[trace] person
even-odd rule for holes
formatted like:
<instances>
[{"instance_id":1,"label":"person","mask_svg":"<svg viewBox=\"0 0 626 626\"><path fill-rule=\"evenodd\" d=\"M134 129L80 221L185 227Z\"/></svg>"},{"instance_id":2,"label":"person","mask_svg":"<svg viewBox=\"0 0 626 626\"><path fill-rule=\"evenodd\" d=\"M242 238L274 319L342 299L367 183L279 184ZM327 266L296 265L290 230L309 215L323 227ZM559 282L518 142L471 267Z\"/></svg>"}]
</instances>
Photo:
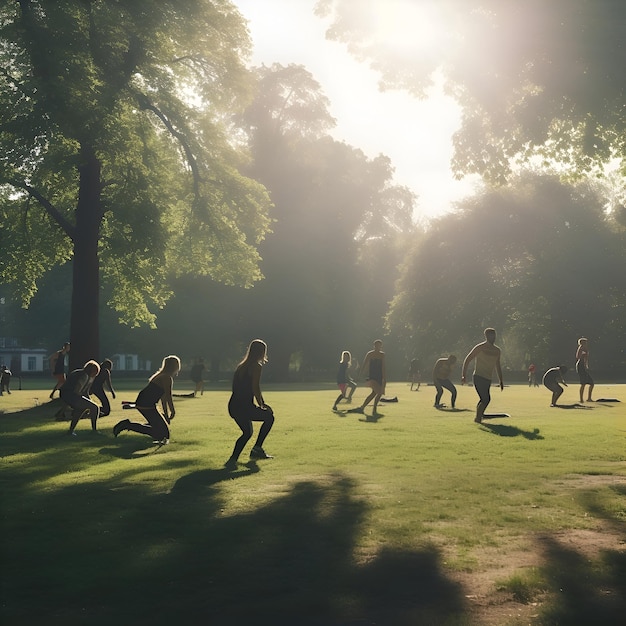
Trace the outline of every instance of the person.
<instances>
[{"instance_id":1,"label":"person","mask_svg":"<svg viewBox=\"0 0 626 626\"><path fill-rule=\"evenodd\" d=\"M479 397L479 401L477 405L475 423L481 423L486 409L491 400L490 389L494 368L498 376L500 389L503 390L503 379L500 361L501 357L501 349L495 345L496 333L495 329L491 328L487 328L484 332L485 340L474 347L465 358L463 363L461 380L463 385L466 381L466 373L470 362L475 359L475 367L473 377L473 383Z\"/></svg>"},{"instance_id":2,"label":"person","mask_svg":"<svg viewBox=\"0 0 626 626\"><path fill-rule=\"evenodd\" d=\"M533 386L538 386L537 380L536 377L536 365L533 363L531 363L528 368L528 379L529 387Z\"/></svg>"},{"instance_id":3,"label":"person","mask_svg":"<svg viewBox=\"0 0 626 626\"><path fill-rule=\"evenodd\" d=\"M451 371L457 361L456 355L450 355L446 357L439 358L436 362L433 369L433 381L436 389L436 393L434 406L438 408L446 406L440 403L444 388L450 391L451 395L451 405L454 410L457 394L456 388L450 379Z\"/></svg>"},{"instance_id":4,"label":"person","mask_svg":"<svg viewBox=\"0 0 626 626\"><path fill-rule=\"evenodd\" d=\"M195 383L195 388L193 396L196 397L199 390L201 395L203 395L204 382L203 378L203 374L206 368L204 362L204 358L197 358L195 363L193 364L190 372L190 376L191 380Z\"/></svg>"},{"instance_id":5,"label":"person","mask_svg":"<svg viewBox=\"0 0 626 626\"><path fill-rule=\"evenodd\" d=\"M411 383L410 389L412 392L414 384L418 385L417 386L416 391L419 391L420 386L421 382L421 374L419 361L417 358L413 358L410 362L409 373L409 379Z\"/></svg>"},{"instance_id":6,"label":"person","mask_svg":"<svg viewBox=\"0 0 626 626\"><path fill-rule=\"evenodd\" d=\"M70 350L70 342L65 342L60 350L54 353L50 358L50 365L52 374L56 379L56 383L49 397L52 399L55 391L59 390L66 380L65 367L65 356Z\"/></svg>"},{"instance_id":7,"label":"person","mask_svg":"<svg viewBox=\"0 0 626 626\"><path fill-rule=\"evenodd\" d=\"M578 340L578 345L576 353L576 371L579 377L580 385L580 402L583 402L585 386L588 385L588 390L587 401L592 403L592 393L594 386L594 381L589 372L589 356L588 339L583 337Z\"/></svg>"},{"instance_id":8,"label":"person","mask_svg":"<svg viewBox=\"0 0 626 626\"><path fill-rule=\"evenodd\" d=\"M349 404L352 400L352 396L357 386L356 382L348 375L348 370L351 365L351 353L348 351L343 351L342 353L336 378L337 384L341 392L335 401L332 410L336 412L338 403L344 398ZM346 397L346 390L349 386L350 390Z\"/></svg>"},{"instance_id":9,"label":"person","mask_svg":"<svg viewBox=\"0 0 626 626\"><path fill-rule=\"evenodd\" d=\"M568 386L564 379L564 375L568 372L568 368L562 364L561 366L549 368L543 375L542 381L545 387L552 391L552 398L551 407L556 407L558 399L562 394L564 390L559 383Z\"/></svg>"},{"instance_id":10,"label":"person","mask_svg":"<svg viewBox=\"0 0 626 626\"><path fill-rule=\"evenodd\" d=\"M100 413L100 417L108 416L111 411L110 403L106 394L106 390L110 391L114 400L116 395L112 386L111 373L113 362L109 359L104 359L100 365L100 371L92 383L90 393L98 398L101 404Z\"/></svg>"},{"instance_id":11,"label":"person","mask_svg":"<svg viewBox=\"0 0 626 626\"><path fill-rule=\"evenodd\" d=\"M61 400L72 409L69 431L69 435L75 435L75 429L80 419L86 412L91 420L92 431L97 432L97 420L99 416L99 409L98 405L89 399L90 387L92 382L100 371L100 365L94 360L89 360L84 364L83 368L75 369L69 374L59 390Z\"/></svg>"},{"instance_id":12,"label":"person","mask_svg":"<svg viewBox=\"0 0 626 626\"><path fill-rule=\"evenodd\" d=\"M10 387L10 382L12 374L8 367L3 364L0 367L0 397L5 392L10 395L11 394Z\"/></svg>"},{"instance_id":13,"label":"person","mask_svg":"<svg viewBox=\"0 0 626 626\"><path fill-rule=\"evenodd\" d=\"M160 368L149 378L149 382L139 393L135 402L135 407L148 423L140 423L125 419L117 423L113 428L113 433L116 438L124 430L136 432L150 436L154 442L165 444L169 443L170 435L170 423L174 418L176 413L172 398L173 380L180 370L181 364L179 357L175 355L169 355L164 358ZM162 408L162 414L157 408L157 404L160 400Z\"/></svg>"},{"instance_id":14,"label":"person","mask_svg":"<svg viewBox=\"0 0 626 626\"><path fill-rule=\"evenodd\" d=\"M263 365L268 362L267 353L267 344L259 339L255 339L249 345L243 360L238 364L233 376L231 396L228 403L228 413L243 432L236 441L231 455L225 464L226 469L235 469L242 450L253 434L252 421L262 422L256 441L250 452L250 459L268 459L273 458L265 452L263 445L274 423L274 413L270 406L265 403L261 390L260 383Z\"/></svg>"},{"instance_id":15,"label":"person","mask_svg":"<svg viewBox=\"0 0 626 626\"><path fill-rule=\"evenodd\" d=\"M385 354L382 350L383 342L377 339L374 343L374 349L369 351L366 355L361 370L362 375L366 370L368 374L366 381L371 391L361 406L348 412L363 413L366 406L373 400L373 416L378 415L377 410L378 404L385 391L386 383L386 371Z\"/></svg>"}]
</instances>

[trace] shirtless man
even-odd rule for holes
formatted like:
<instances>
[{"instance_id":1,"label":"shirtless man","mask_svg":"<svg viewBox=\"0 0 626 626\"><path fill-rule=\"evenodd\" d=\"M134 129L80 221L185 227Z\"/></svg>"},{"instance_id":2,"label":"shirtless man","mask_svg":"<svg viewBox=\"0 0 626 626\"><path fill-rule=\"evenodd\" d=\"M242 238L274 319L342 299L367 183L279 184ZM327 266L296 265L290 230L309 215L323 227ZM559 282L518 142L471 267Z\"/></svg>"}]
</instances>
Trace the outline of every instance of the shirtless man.
<instances>
[{"instance_id":1,"label":"shirtless man","mask_svg":"<svg viewBox=\"0 0 626 626\"><path fill-rule=\"evenodd\" d=\"M501 352L500 348L495 345L496 331L492 328L488 328L484 330L485 341L476 345L465 358L462 368L462 384L466 383L466 373L470 362L475 359L476 361L473 376L473 383L479 397L479 401L477 405L475 423L481 423L486 409L491 400L490 389L494 369L496 370L500 385L500 389L503 390L503 380L501 366L500 362Z\"/></svg>"}]
</instances>

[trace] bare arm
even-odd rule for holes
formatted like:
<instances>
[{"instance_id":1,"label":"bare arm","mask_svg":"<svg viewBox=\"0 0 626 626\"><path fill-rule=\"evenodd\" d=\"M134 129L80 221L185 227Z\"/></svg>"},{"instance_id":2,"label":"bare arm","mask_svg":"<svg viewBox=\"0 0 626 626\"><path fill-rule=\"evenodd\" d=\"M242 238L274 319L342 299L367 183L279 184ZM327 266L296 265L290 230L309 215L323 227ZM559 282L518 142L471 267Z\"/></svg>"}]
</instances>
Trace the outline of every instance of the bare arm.
<instances>
[{"instance_id":1,"label":"bare arm","mask_svg":"<svg viewBox=\"0 0 626 626\"><path fill-rule=\"evenodd\" d=\"M256 364L253 371L252 383L253 393L255 399L259 407L264 408L265 404L260 387L260 383L262 368L261 364Z\"/></svg>"},{"instance_id":2,"label":"bare arm","mask_svg":"<svg viewBox=\"0 0 626 626\"><path fill-rule=\"evenodd\" d=\"M500 352L498 352L498 355L496 363L496 370L500 383L500 389L503 390L503 379L501 366L500 359Z\"/></svg>"},{"instance_id":3,"label":"bare arm","mask_svg":"<svg viewBox=\"0 0 626 626\"><path fill-rule=\"evenodd\" d=\"M173 384L173 379L169 376L165 376L158 382L164 390L161 400L164 416L168 419L173 419L175 415L175 408L173 402L172 392ZM168 409L169 411L169 417L168 414Z\"/></svg>"},{"instance_id":4,"label":"bare arm","mask_svg":"<svg viewBox=\"0 0 626 626\"><path fill-rule=\"evenodd\" d=\"M475 358L483 344L479 344L475 346L465 358L463 362L462 369L461 382L464 383L466 382L466 375L467 369L471 361Z\"/></svg>"}]
</instances>

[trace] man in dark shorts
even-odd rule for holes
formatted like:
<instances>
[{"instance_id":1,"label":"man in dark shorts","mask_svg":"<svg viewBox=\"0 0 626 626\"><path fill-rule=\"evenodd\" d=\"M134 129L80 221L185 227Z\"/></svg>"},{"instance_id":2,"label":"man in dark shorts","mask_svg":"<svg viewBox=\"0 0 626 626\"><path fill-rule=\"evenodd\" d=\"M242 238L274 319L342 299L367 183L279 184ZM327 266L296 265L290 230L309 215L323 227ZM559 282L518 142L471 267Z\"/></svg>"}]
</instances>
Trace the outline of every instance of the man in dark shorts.
<instances>
[{"instance_id":1,"label":"man in dark shorts","mask_svg":"<svg viewBox=\"0 0 626 626\"><path fill-rule=\"evenodd\" d=\"M552 391L552 401L550 407L557 407L557 401L562 394L564 390L559 383L568 386L564 380L564 376L568 370L567 366L562 365L560 366L551 368L544 373L542 381L545 387Z\"/></svg>"},{"instance_id":2,"label":"man in dark shorts","mask_svg":"<svg viewBox=\"0 0 626 626\"><path fill-rule=\"evenodd\" d=\"M500 361L501 351L499 347L495 345L496 331L492 328L487 328L484 332L485 340L474 347L463 361L461 381L464 385L466 378L466 373L470 362L475 359L475 368L473 376L473 383L479 398L476 410L475 423L481 423L486 409L491 400L490 390L494 369L498 376L500 389L503 390L503 379Z\"/></svg>"},{"instance_id":3,"label":"man in dark shorts","mask_svg":"<svg viewBox=\"0 0 626 626\"><path fill-rule=\"evenodd\" d=\"M440 402L444 388L450 391L451 395L451 407L455 408L457 393L456 388L450 379L452 367L456 364L457 359L455 355L450 355L447 357L443 357L437 360L433 369L433 382L436 389L435 408L439 408L443 406Z\"/></svg>"}]
</instances>

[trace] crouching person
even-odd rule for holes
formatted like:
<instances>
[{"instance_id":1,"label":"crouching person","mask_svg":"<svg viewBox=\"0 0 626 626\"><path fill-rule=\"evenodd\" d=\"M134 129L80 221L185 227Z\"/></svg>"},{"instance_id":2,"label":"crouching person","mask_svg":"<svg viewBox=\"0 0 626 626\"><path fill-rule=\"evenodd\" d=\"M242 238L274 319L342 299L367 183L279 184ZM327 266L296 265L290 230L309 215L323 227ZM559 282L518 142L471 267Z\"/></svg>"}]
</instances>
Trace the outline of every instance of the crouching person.
<instances>
[{"instance_id":1,"label":"crouching person","mask_svg":"<svg viewBox=\"0 0 626 626\"><path fill-rule=\"evenodd\" d=\"M75 435L74 431L77 424L84 413L88 413L93 431L97 430L97 420L99 416L99 406L88 398L91 384L93 380L100 372L100 366L96 361L90 360L80 369L73 370L67 377L67 378L60 388L60 399L72 408L72 416L69 431L69 435Z\"/></svg>"}]
</instances>

